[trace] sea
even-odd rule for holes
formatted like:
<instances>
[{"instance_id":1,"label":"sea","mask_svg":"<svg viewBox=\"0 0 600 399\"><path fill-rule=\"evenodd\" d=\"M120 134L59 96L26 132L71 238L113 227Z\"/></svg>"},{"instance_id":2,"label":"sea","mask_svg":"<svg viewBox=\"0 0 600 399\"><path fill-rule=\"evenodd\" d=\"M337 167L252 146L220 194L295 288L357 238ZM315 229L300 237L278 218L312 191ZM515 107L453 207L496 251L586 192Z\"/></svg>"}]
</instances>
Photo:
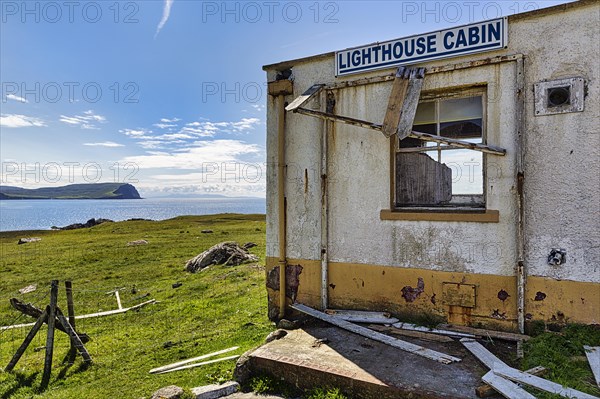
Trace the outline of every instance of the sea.
<instances>
[{"instance_id":1,"label":"sea","mask_svg":"<svg viewBox=\"0 0 600 399\"><path fill-rule=\"evenodd\" d=\"M76 223L83 223L92 218L103 218L115 221L121 221L136 218L141 218L155 220L163 220L185 215L204 215L225 213L266 214L266 202L264 198L187 198L183 199L165 198L148 198L135 200L0 200L0 231L37 230L49 230L53 226L61 227Z\"/></svg>"}]
</instances>

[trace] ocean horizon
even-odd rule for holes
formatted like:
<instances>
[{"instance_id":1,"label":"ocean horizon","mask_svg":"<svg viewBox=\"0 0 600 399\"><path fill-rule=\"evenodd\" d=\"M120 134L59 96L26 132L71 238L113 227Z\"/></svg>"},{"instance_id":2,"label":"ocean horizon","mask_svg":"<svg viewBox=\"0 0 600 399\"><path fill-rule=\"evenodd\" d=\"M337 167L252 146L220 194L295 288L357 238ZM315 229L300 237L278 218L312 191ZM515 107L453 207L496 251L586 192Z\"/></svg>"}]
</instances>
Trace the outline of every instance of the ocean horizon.
<instances>
[{"instance_id":1,"label":"ocean horizon","mask_svg":"<svg viewBox=\"0 0 600 399\"><path fill-rule=\"evenodd\" d=\"M178 216L219 214L223 213L266 214L266 200L262 198L151 198L124 200L0 200L0 232L11 231L40 230L50 230L53 226L62 227L76 223L84 223L91 218L102 218L117 221L139 218L155 220L161 220L170 219Z\"/></svg>"}]
</instances>

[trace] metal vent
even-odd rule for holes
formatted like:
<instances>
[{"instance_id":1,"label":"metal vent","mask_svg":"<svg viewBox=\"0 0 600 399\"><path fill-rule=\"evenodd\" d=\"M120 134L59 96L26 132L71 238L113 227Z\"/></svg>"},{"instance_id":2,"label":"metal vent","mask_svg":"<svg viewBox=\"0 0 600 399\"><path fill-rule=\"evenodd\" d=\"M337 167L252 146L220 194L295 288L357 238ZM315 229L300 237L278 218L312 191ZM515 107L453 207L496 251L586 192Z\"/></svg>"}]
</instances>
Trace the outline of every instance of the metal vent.
<instances>
[{"instance_id":1,"label":"metal vent","mask_svg":"<svg viewBox=\"0 0 600 399\"><path fill-rule=\"evenodd\" d=\"M539 82L534 85L535 97L535 115L537 116L577 112L582 112L584 109L584 78L568 78L559 80Z\"/></svg>"}]
</instances>

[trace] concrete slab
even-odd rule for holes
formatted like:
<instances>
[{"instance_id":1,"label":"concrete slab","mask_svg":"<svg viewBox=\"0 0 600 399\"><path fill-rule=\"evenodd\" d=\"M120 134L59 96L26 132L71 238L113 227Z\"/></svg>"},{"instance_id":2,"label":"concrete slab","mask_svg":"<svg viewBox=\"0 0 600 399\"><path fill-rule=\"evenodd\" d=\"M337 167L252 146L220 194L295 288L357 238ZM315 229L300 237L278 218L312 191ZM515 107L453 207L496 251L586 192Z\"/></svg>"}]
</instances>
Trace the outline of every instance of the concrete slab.
<instances>
[{"instance_id":1,"label":"concrete slab","mask_svg":"<svg viewBox=\"0 0 600 399\"><path fill-rule=\"evenodd\" d=\"M284 338L266 344L249 354L249 366L253 372L266 372L304 389L319 387L335 386L357 398L461 398L476 398L475 388L482 384L481 377L488 371L474 359L459 342L446 343L428 342L406 338L411 342L461 358L463 361L451 364L444 364L415 355L357 335L336 327L320 324L289 332ZM319 344L317 340L328 340Z\"/></svg>"}]
</instances>

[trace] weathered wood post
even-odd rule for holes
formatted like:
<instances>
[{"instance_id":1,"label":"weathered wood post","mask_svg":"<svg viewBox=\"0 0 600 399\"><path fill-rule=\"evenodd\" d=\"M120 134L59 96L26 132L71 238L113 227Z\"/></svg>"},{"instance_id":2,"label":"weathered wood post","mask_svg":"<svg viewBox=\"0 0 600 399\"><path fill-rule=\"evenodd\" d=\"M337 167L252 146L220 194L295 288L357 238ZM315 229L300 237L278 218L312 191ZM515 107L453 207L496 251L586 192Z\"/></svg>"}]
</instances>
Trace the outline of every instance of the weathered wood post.
<instances>
[{"instance_id":1,"label":"weathered wood post","mask_svg":"<svg viewBox=\"0 0 600 399\"><path fill-rule=\"evenodd\" d=\"M69 279L69 281L65 281L65 285L67 302L67 307L68 317L69 323L74 331L76 331L75 320L74 306L72 288L72 283ZM69 365L73 365L77 354L77 349L72 339L71 344L69 352L67 356L67 360Z\"/></svg>"},{"instance_id":2,"label":"weathered wood post","mask_svg":"<svg viewBox=\"0 0 600 399\"><path fill-rule=\"evenodd\" d=\"M41 389L45 390L49 383L51 374L55 328L56 312L58 293L58 280L52 280L51 284L50 303L47 309L48 315L48 331L46 343L46 353L44 365L44 368L41 385Z\"/></svg>"},{"instance_id":3,"label":"weathered wood post","mask_svg":"<svg viewBox=\"0 0 600 399\"><path fill-rule=\"evenodd\" d=\"M13 357L5 369L6 373L12 371L20 359L24 352L31 342L41 327L47 319L47 313L45 310L39 317L35 324L26 337L24 341L18 349Z\"/></svg>"}]
</instances>

